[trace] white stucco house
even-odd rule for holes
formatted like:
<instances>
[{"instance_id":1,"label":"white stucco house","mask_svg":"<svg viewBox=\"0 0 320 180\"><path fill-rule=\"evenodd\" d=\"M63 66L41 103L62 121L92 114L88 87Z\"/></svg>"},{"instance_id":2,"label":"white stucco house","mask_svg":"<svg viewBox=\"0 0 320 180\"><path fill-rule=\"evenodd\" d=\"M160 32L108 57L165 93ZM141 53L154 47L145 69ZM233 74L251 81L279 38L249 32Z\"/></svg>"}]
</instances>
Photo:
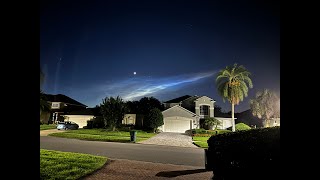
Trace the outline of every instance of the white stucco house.
<instances>
[{"instance_id":1,"label":"white stucco house","mask_svg":"<svg viewBox=\"0 0 320 180\"><path fill-rule=\"evenodd\" d=\"M221 121L223 124L217 127L221 129L225 129L232 126L231 118L215 117L214 114L214 104L216 101L206 96L192 96L187 95L177 98L164 102L164 105L167 109L162 112L164 120L164 125L158 128L161 132L177 132L184 133L191 129L196 129L201 128L205 117L214 117Z\"/></svg>"}]
</instances>

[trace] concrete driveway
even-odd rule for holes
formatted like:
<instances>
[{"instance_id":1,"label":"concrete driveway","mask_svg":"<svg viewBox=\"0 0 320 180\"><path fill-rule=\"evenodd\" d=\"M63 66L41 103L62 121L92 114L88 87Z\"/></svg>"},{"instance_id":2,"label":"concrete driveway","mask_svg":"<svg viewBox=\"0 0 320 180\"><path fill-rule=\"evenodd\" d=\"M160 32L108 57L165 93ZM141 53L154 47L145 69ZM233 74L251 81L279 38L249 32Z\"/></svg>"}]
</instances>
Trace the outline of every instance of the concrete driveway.
<instances>
[{"instance_id":1,"label":"concrete driveway","mask_svg":"<svg viewBox=\"0 0 320 180\"><path fill-rule=\"evenodd\" d=\"M141 144L149 144L158 145L173 146L186 147L199 148L193 144L192 141L192 137L186 134L182 133L164 132L161 133L144 141L138 142Z\"/></svg>"}]
</instances>

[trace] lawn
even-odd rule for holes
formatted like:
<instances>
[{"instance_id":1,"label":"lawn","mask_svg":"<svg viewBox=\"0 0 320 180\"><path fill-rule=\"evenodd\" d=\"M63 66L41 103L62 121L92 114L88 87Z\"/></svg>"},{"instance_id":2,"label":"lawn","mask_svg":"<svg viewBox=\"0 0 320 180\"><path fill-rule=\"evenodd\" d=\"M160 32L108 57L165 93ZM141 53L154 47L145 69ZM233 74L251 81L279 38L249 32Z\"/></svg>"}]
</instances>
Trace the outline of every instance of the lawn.
<instances>
[{"instance_id":1,"label":"lawn","mask_svg":"<svg viewBox=\"0 0 320 180\"><path fill-rule=\"evenodd\" d=\"M64 152L40 149L40 179L52 180L65 179L78 179L83 176L93 172L102 167L106 163L107 159L106 157L96 156L78 153Z\"/></svg>"},{"instance_id":2,"label":"lawn","mask_svg":"<svg viewBox=\"0 0 320 180\"><path fill-rule=\"evenodd\" d=\"M130 142L130 132L122 131L108 131L104 129L81 129L77 130L69 130L65 132L61 133L57 133L49 134L49 136L54 136L58 137L71 138L86 140L99 141L120 142ZM139 130L137 132L136 140L137 142L142 141L148 139L153 136L157 134L153 133L149 133Z\"/></svg>"},{"instance_id":3,"label":"lawn","mask_svg":"<svg viewBox=\"0 0 320 180\"><path fill-rule=\"evenodd\" d=\"M206 137L201 137L201 133L197 134L198 135L200 136L193 136L193 140L195 145L197 145L199 147L204 148L208 148L207 140L212 136L210 135L212 134L213 135L215 135L215 131L212 131L213 130L209 131L210 132L212 133L207 135L208 131L204 132L204 136L208 136ZM228 133L232 131L226 130L217 130L218 134Z\"/></svg>"},{"instance_id":4,"label":"lawn","mask_svg":"<svg viewBox=\"0 0 320 180\"><path fill-rule=\"evenodd\" d=\"M193 137L194 144L202 148L208 148L207 140L211 137Z\"/></svg>"},{"instance_id":5,"label":"lawn","mask_svg":"<svg viewBox=\"0 0 320 180\"><path fill-rule=\"evenodd\" d=\"M40 132L42 130L55 129L57 126L55 124L51 124L47 125L48 124L42 124L44 125L40 125Z\"/></svg>"}]
</instances>

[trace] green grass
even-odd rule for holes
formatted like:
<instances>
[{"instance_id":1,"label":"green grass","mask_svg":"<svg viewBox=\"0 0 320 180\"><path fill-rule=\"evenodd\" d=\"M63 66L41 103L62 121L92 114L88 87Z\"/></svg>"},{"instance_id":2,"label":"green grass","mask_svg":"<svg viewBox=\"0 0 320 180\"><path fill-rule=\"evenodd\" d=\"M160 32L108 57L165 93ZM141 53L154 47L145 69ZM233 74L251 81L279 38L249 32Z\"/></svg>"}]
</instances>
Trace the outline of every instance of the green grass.
<instances>
[{"instance_id":1,"label":"green grass","mask_svg":"<svg viewBox=\"0 0 320 180\"><path fill-rule=\"evenodd\" d=\"M205 142L211 137L193 137L193 140L196 141L201 141Z\"/></svg>"},{"instance_id":2,"label":"green grass","mask_svg":"<svg viewBox=\"0 0 320 180\"><path fill-rule=\"evenodd\" d=\"M53 180L61 180L68 179L66 180L76 179L93 172L102 167L106 163L107 159L106 157L96 156L84 154L67 152L54 151L50 150L40 149L40 179Z\"/></svg>"},{"instance_id":3,"label":"green grass","mask_svg":"<svg viewBox=\"0 0 320 180\"><path fill-rule=\"evenodd\" d=\"M48 135L51 136L68 138L72 138L84 140L98 141L119 142L130 142L130 132L122 131L108 131L104 129L80 129L78 130L71 130L61 133L53 133ZM148 139L153 136L157 134L153 133L149 133L139 130L138 129L136 140L137 142L142 141Z\"/></svg>"},{"instance_id":4,"label":"green grass","mask_svg":"<svg viewBox=\"0 0 320 180\"><path fill-rule=\"evenodd\" d=\"M204 148L208 148L207 140L211 137L193 137L193 141L196 141L193 143L199 147Z\"/></svg>"},{"instance_id":5,"label":"green grass","mask_svg":"<svg viewBox=\"0 0 320 180\"><path fill-rule=\"evenodd\" d=\"M212 136L205 137L195 136L193 138L194 143L193 141L193 143L199 147L204 148L208 148L207 140ZM217 130L219 135L220 134L229 133L233 131L225 130ZM214 137L214 134L213 135Z\"/></svg>"},{"instance_id":6,"label":"green grass","mask_svg":"<svg viewBox=\"0 0 320 180\"><path fill-rule=\"evenodd\" d=\"M55 129L56 129L57 126L55 124L51 124L47 125L48 124L42 124L44 125L40 125L40 132L42 130Z\"/></svg>"}]
</instances>

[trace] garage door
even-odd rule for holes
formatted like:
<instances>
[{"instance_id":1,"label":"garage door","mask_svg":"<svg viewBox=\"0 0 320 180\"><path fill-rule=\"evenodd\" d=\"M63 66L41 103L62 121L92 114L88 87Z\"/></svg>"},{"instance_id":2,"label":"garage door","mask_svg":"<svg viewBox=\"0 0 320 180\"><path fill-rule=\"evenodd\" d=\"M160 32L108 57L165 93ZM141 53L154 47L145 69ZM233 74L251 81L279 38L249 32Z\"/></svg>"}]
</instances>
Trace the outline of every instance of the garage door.
<instances>
[{"instance_id":1,"label":"garage door","mask_svg":"<svg viewBox=\"0 0 320 180\"><path fill-rule=\"evenodd\" d=\"M79 128L84 128L82 127L87 126L87 121L93 118L95 116L89 115L65 115L66 118L64 119L67 121L71 121L79 125Z\"/></svg>"},{"instance_id":2,"label":"garage door","mask_svg":"<svg viewBox=\"0 0 320 180\"><path fill-rule=\"evenodd\" d=\"M192 121L193 120L182 117L169 117L164 119L164 132L176 132L185 133L186 130L190 130L191 128L191 123Z\"/></svg>"}]
</instances>

